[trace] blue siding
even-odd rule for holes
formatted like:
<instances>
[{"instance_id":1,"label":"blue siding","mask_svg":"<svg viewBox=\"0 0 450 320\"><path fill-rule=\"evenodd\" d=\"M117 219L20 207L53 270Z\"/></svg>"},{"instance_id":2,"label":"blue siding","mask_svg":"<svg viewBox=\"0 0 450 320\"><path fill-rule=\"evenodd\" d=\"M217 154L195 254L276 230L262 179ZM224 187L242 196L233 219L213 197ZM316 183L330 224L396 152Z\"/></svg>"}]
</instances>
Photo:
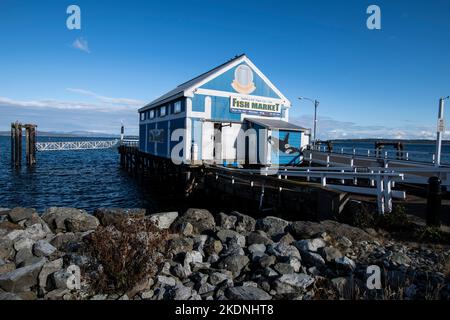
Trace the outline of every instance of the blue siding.
<instances>
[{"instance_id":1,"label":"blue siding","mask_svg":"<svg viewBox=\"0 0 450 320\"><path fill-rule=\"evenodd\" d=\"M196 94L192 99L192 111L199 112L204 112L205 110L205 98L207 98L203 95L200 95Z\"/></svg>"},{"instance_id":2,"label":"blue siding","mask_svg":"<svg viewBox=\"0 0 450 320\"><path fill-rule=\"evenodd\" d=\"M241 114L239 113L234 113L230 111L230 99L225 97L220 97L214 96L210 98L212 99L212 102L211 100L212 104L211 116L212 120L239 121L241 120Z\"/></svg>"},{"instance_id":3,"label":"blue siding","mask_svg":"<svg viewBox=\"0 0 450 320\"><path fill-rule=\"evenodd\" d=\"M141 151L145 151L145 129L146 125L140 125L139 128L139 150Z\"/></svg>"},{"instance_id":4,"label":"blue siding","mask_svg":"<svg viewBox=\"0 0 450 320\"><path fill-rule=\"evenodd\" d=\"M213 79L202 86L200 88L232 92L236 92L231 85L234 79L234 74L235 70L238 66L234 67L223 74ZM256 87L255 91L250 94L251 95L261 96L275 98L281 98L271 89L267 83L254 72L253 73L253 81Z\"/></svg>"}]
</instances>

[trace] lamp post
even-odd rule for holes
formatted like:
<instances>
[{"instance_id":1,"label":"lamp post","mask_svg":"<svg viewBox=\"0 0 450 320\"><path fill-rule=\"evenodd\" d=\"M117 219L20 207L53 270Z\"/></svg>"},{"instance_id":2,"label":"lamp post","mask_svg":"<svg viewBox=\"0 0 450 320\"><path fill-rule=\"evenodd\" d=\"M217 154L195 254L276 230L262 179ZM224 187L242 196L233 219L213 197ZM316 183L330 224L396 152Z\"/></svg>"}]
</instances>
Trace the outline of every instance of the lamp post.
<instances>
[{"instance_id":1,"label":"lamp post","mask_svg":"<svg viewBox=\"0 0 450 320\"><path fill-rule=\"evenodd\" d=\"M316 136L317 118L317 108L319 105L319 101L315 99L314 100L306 97L300 97L297 99L302 100L307 100L313 103L314 105L315 110L314 111L314 119L313 136L313 145L315 145L316 141Z\"/></svg>"},{"instance_id":2,"label":"lamp post","mask_svg":"<svg viewBox=\"0 0 450 320\"><path fill-rule=\"evenodd\" d=\"M447 97L439 99L439 103L438 120L437 129L436 150L436 160L435 165L440 167L441 155L442 136L445 130L444 117L444 100L449 99L450 97L450 96L447 96Z\"/></svg>"}]
</instances>

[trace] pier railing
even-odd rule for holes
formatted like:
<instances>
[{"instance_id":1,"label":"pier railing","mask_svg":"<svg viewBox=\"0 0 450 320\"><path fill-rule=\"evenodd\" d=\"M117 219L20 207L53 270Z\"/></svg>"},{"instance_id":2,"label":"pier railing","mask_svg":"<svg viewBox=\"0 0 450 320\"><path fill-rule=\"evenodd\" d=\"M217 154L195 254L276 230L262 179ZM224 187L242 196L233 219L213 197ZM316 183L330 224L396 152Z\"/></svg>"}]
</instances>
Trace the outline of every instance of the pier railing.
<instances>
[{"instance_id":1,"label":"pier railing","mask_svg":"<svg viewBox=\"0 0 450 320\"><path fill-rule=\"evenodd\" d=\"M391 150L381 149L360 148L348 147L342 147L333 149L330 153L327 146L318 145L313 147L312 146L312 150L329 153L336 154L359 156L363 157L383 159L397 160L401 160L419 162L435 164L436 160L436 156L435 153L420 151ZM450 164L450 155L445 154L443 157L448 157L449 159L444 158L443 161Z\"/></svg>"},{"instance_id":2,"label":"pier railing","mask_svg":"<svg viewBox=\"0 0 450 320\"><path fill-rule=\"evenodd\" d=\"M377 197L378 213L383 214L392 212L392 198L406 199L406 192L392 189L396 181L402 181L404 178L404 174L396 172L391 172L380 170L377 172L359 172L345 168L337 168L299 167L295 168L283 167L273 167L261 169L246 169L232 168L214 166L217 178L221 171L225 171L233 184L235 180L233 172L253 175L266 176L277 176L278 179L299 178L304 178L306 181L317 180L322 187L339 191L372 196ZM360 180L366 180L368 184L362 185ZM247 181L253 186L253 180Z\"/></svg>"}]
</instances>

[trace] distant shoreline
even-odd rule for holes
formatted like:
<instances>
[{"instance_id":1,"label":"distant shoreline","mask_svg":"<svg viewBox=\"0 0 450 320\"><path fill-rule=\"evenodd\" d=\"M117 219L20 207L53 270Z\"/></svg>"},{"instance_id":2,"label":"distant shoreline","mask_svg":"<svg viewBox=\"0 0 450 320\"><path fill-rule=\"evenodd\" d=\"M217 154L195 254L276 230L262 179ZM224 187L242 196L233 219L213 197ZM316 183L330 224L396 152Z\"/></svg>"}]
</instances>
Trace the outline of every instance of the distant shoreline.
<instances>
[{"instance_id":1,"label":"distant shoreline","mask_svg":"<svg viewBox=\"0 0 450 320\"><path fill-rule=\"evenodd\" d=\"M400 142L408 144L435 144L437 141L430 139L394 139L372 138L362 138L360 139L330 139L331 142L336 143L348 143L357 142L361 143L390 142ZM89 132L67 132L69 133L52 132L38 131L37 135L41 137L50 137L71 138L75 137L106 138L117 138L121 136L116 134L112 134ZM10 131L0 131L0 136L10 136ZM450 140L443 140L442 143L444 145L450 145ZM133 135L127 135L127 137L138 137ZM322 141L328 141L327 139Z\"/></svg>"}]
</instances>

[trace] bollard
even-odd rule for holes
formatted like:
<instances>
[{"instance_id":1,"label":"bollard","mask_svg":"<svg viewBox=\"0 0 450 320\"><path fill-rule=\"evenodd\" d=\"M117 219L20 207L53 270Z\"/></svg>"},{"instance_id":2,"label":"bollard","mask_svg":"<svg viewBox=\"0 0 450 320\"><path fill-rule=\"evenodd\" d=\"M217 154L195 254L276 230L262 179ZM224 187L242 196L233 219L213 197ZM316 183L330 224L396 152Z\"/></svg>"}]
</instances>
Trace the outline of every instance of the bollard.
<instances>
[{"instance_id":1,"label":"bollard","mask_svg":"<svg viewBox=\"0 0 450 320\"><path fill-rule=\"evenodd\" d=\"M440 217L442 198L441 181L438 177L434 176L429 178L428 183L427 209L426 212L426 222L427 226L440 226Z\"/></svg>"}]
</instances>

